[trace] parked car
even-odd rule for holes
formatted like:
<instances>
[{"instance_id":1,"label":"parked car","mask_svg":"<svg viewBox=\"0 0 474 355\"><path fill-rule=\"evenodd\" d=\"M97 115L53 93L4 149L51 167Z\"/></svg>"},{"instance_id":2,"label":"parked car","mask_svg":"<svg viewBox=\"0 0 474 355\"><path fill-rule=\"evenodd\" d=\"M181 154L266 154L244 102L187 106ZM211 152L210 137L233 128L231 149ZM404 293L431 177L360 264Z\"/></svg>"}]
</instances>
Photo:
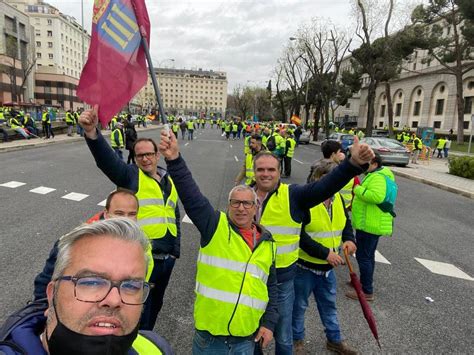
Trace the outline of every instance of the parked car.
<instances>
[{"instance_id":1,"label":"parked car","mask_svg":"<svg viewBox=\"0 0 474 355\"><path fill-rule=\"evenodd\" d=\"M383 137L388 138L389 134L388 130L377 129L373 129L375 130L372 130L372 137Z\"/></svg>"},{"instance_id":2,"label":"parked car","mask_svg":"<svg viewBox=\"0 0 474 355\"><path fill-rule=\"evenodd\" d=\"M334 140L340 142L342 146L343 151L346 152L349 146L353 144L354 139L354 135L350 134L338 133L331 133L326 140Z\"/></svg>"},{"instance_id":3,"label":"parked car","mask_svg":"<svg viewBox=\"0 0 474 355\"><path fill-rule=\"evenodd\" d=\"M402 166L406 166L409 162L410 157L410 153L405 146L396 140L395 139L379 137L366 137L361 140L361 142L368 144L374 151L379 153L381 157L384 164L392 164Z\"/></svg>"},{"instance_id":4,"label":"parked car","mask_svg":"<svg viewBox=\"0 0 474 355\"><path fill-rule=\"evenodd\" d=\"M309 144L310 140L311 132L312 134L311 130L304 130L303 128L302 133L299 139L299 144Z\"/></svg>"}]
</instances>

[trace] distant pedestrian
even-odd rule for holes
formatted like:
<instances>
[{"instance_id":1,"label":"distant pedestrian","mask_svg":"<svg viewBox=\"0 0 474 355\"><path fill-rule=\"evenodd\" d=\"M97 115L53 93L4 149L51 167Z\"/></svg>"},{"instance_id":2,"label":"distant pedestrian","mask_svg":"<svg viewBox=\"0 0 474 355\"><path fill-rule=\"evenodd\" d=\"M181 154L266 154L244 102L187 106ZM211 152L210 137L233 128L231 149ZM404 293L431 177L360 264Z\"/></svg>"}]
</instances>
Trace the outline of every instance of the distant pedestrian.
<instances>
[{"instance_id":1,"label":"distant pedestrian","mask_svg":"<svg viewBox=\"0 0 474 355\"><path fill-rule=\"evenodd\" d=\"M413 142L412 161L413 164L417 164L418 156L422 149L422 143L421 139L417 137L415 133L413 133L412 138Z\"/></svg>"},{"instance_id":2,"label":"distant pedestrian","mask_svg":"<svg viewBox=\"0 0 474 355\"><path fill-rule=\"evenodd\" d=\"M452 143L450 138L448 137L446 140L446 142L443 149L444 153L444 157L447 158L448 158L448 154L451 144Z\"/></svg>"},{"instance_id":3,"label":"distant pedestrian","mask_svg":"<svg viewBox=\"0 0 474 355\"><path fill-rule=\"evenodd\" d=\"M438 140L436 149L438 150L437 158L443 158L443 154L442 154L446 143L446 139L444 137L440 137Z\"/></svg>"},{"instance_id":4,"label":"distant pedestrian","mask_svg":"<svg viewBox=\"0 0 474 355\"><path fill-rule=\"evenodd\" d=\"M125 120L124 122L125 136L125 147L128 151L127 165L128 164L135 164L135 159L133 147L135 142L137 139L137 133L134 126L134 123L129 121L130 120Z\"/></svg>"},{"instance_id":5,"label":"distant pedestrian","mask_svg":"<svg viewBox=\"0 0 474 355\"><path fill-rule=\"evenodd\" d=\"M191 119L187 121L187 125L186 125L188 132L188 140L193 140L193 134L195 127L194 121Z\"/></svg>"},{"instance_id":6,"label":"distant pedestrian","mask_svg":"<svg viewBox=\"0 0 474 355\"><path fill-rule=\"evenodd\" d=\"M121 160L123 159L123 155L122 150L124 147L124 139L123 130L122 132L123 125L121 122L117 122L111 134L111 146L117 155L119 156Z\"/></svg>"},{"instance_id":7,"label":"distant pedestrian","mask_svg":"<svg viewBox=\"0 0 474 355\"><path fill-rule=\"evenodd\" d=\"M183 141L185 138L186 126L186 122L180 118L179 120L180 124L180 127L182 138Z\"/></svg>"}]
</instances>

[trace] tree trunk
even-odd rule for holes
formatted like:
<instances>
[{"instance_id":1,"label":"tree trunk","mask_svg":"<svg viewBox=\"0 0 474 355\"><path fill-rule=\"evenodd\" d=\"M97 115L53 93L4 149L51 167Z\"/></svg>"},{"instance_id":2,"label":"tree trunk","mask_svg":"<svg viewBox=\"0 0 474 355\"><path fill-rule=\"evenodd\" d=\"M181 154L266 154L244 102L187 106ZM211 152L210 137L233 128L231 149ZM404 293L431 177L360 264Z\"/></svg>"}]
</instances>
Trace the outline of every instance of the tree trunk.
<instances>
[{"instance_id":1,"label":"tree trunk","mask_svg":"<svg viewBox=\"0 0 474 355\"><path fill-rule=\"evenodd\" d=\"M330 114L329 105L329 101L326 100L325 104L324 105L324 115L325 119L324 126L325 134L326 138L329 137L330 133L329 122L329 112Z\"/></svg>"},{"instance_id":2,"label":"tree trunk","mask_svg":"<svg viewBox=\"0 0 474 355\"><path fill-rule=\"evenodd\" d=\"M321 100L318 99L316 102L315 109L314 117L313 134L313 141L317 141L318 140L319 124L321 113L322 105Z\"/></svg>"},{"instance_id":3,"label":"tree trunk","mask_svg":"<svg viewBox=\"0 0 474 355\"><path fill-rule=\"evenodd\" d=\"M305 104L305 128L307 128L308 123L310 115L310 109L311 105L309 104Z\"/></svg>"},{"instance_id":4,"label":"tree trunk","mask_svg":"<svg viewBox=\"0 0 474 355\"><path fill-rule=\"evenodd\" d=\"M456 73L456 88L457 110L458 121L457 134L457 144L464 144L464 107L463 88L462 71L458 70Z\"/></svg>"},{"instance_id":5,"label":"tree trunk","mask_svg":"<svg viewBox=\"0 0 474 355\"><path fill-rule=\"evenodd\" d=\"M387 101L388 124L389 133L389 137L393 137L393 104L391 94L391 86L389 82L385 82L385 93Z\"/></svg>"},{"instance_id":6,"label":"tree trunk","mask_svg":"<svg viewBox=\"0 0 474 355\"><path fill-rule=\"evenodd\" d=\"M376 83L373 79L369 83L368 89L367 106L367 113L366 130L366 134L367 136L371 136L374 122L374 109L375 103L376 87Z\"/></svg>"}]
</instances>

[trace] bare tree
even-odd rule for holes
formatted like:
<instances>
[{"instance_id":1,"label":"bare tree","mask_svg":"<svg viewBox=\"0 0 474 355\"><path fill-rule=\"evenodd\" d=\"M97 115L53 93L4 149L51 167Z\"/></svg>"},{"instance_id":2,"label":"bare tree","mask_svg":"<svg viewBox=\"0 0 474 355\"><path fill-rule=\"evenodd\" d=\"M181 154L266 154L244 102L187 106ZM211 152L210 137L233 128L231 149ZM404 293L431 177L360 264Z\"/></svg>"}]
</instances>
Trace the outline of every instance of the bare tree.
<instances>
[{"instance_id":1,"label":"bare tree","mask_svg":"<svg viewBox=\"0 0 474 355\"><path fill-rule=\"evenodd\" d=\"M285 50L280 62L282 68L283 77L292 94L291 107L291 113L300 116L300 114L302 99L306 87L305 83L309 78L308 72L305 67L302 54L298 47L290 43Z\"/></svg>"}]
</instances>

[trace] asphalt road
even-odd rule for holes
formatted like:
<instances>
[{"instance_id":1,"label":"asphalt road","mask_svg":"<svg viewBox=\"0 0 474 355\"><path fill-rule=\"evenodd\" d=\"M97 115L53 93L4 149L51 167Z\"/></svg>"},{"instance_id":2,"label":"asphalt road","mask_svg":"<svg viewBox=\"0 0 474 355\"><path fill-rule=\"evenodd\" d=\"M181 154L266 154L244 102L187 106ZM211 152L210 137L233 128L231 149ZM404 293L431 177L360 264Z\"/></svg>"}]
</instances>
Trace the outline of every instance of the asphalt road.
<instances>
[{"instance_id":1,"label":"asphalt road","mask_svg":"<svg viewBox=\"0 0 474 355\"><path fill-rule=\"evenodd\" d=\"M375 276L375 301L371 305L378 324L383 353L471 353L474 346L472 318L474 313L474 267L472 263L474 231L474 205L470 199L402 178L398 178L399 190L394 236L380 239L378 250L389 263L377 262ZM91 155L83 141L8 153L0 153L0 184L12 181L22 182L26 184L16 188L0 187L1 214L0 243L0 322L31 298L34 277L41 269L51 247L56 239L102 208L98 205L114 187L96 167ZM170 341L177 354L189 354L193 335L193 311L195 264L198 248L199 235L192 224L182 223L182 255L176 264L165 298L165 303L155 329ZM194 142L180 141L182 153L201 189L217 209L225 209L228 192L243 160L242 141L224 141L217 130L198 130ZM364 353L375 353L379 352L361 313L359 303L344 297L348 273L346 268L338 268L337 273L339 318L343 334L352 345ZM296 150L290 183L304 183L312 161L321 157L318 146L301 146ZM308 353L325 353L325 337L313 300L306 319ZM433 273L414 258L452 264L468 275L467 279ZM61 197L71 192L90 195L81 201L67 200ZM57 189L45 195L29 192L41 186ZM158 130L144 135L157 137ZM435 302L428 302L425 297L431 297Z\"/></svg>"}]
</instances>

